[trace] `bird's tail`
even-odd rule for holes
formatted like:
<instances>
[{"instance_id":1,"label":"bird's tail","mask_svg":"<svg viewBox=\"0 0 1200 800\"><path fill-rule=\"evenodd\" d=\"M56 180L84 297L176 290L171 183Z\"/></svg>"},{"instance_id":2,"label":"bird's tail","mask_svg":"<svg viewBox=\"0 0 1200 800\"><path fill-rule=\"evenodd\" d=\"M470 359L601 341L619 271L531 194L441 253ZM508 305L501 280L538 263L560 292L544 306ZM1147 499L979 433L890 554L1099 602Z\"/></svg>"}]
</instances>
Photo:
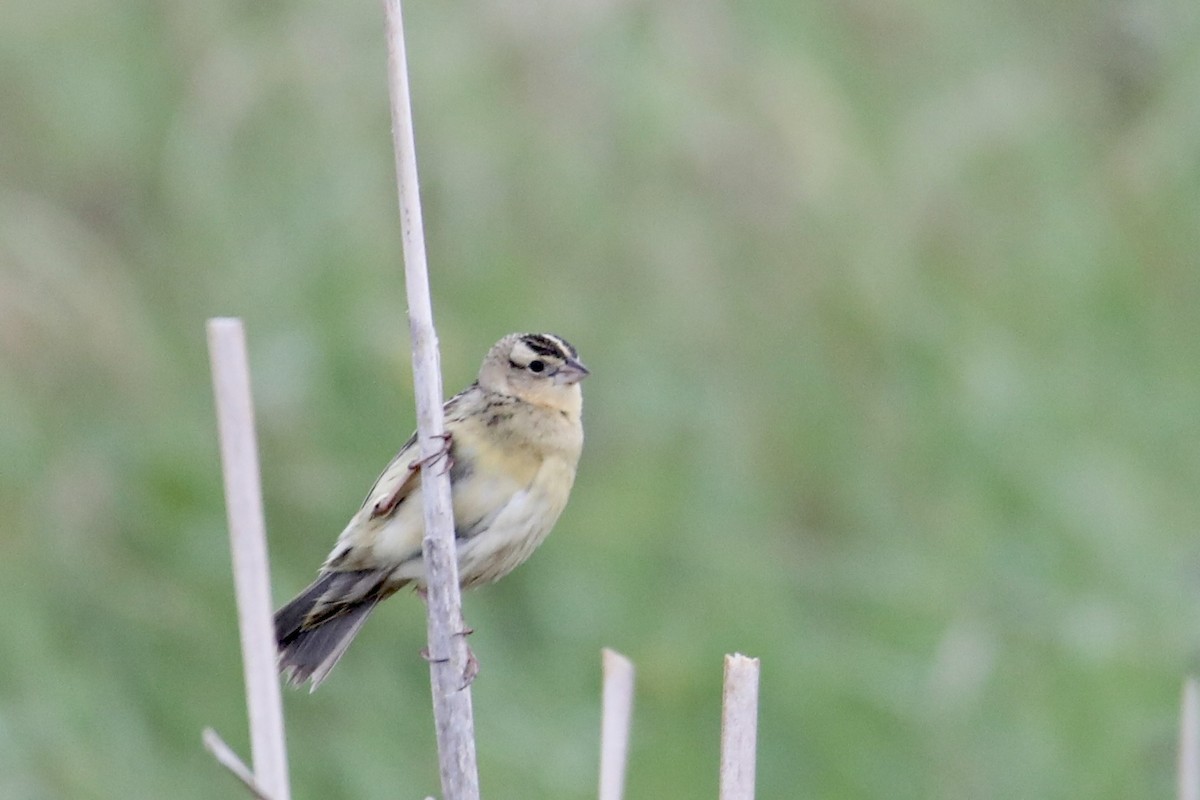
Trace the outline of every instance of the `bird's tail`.
<instances>
[{"instance_id":1,"label":"bird's tail","mask_svg":"<svg viewBox=\"0 0 1200 800\"><path fill-rule=\"evenodd\" d=\"M393 585L383 586L390 570L361 570L342 572L323 572L317 580L277 612L274 619L279 667L292 685L298 686L311 679L311 692L322 682L341 657L375 606L400 587Z\"/></svg>"}]
</instances>

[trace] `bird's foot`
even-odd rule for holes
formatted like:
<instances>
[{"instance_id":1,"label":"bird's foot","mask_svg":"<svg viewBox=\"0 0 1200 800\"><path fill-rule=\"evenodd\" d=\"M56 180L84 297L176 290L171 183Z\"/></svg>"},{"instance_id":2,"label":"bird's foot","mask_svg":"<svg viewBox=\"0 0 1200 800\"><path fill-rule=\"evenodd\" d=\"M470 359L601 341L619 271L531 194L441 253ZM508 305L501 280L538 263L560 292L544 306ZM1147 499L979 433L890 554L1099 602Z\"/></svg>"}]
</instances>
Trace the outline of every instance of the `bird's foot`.
<instances>
[{"instance_id":1,"label":"bird's foot","mask_svg":"<svg viewBox=\"0 0 1200 800\"><path fill-rule=\"evenodd\" d=\"M435 452L423 458L416 460L409 464L409 470L414 471L427 469L442 460L443 464L440 474L446 474L453 466L454 460L451 454L453 434L449 432L444 432L433 437L443 440L441 444Z\"/></svg>"},{"instance_id":2,"label":"bird's foot","mask_svg":"<svg viewBox=\"0 0 1200 800\"><path fill-rule=\"evenodd\" d=\"M477 676L479 671L480 665L478 660L469 645L467 647L467 660L463 672L463 683L460 689L465 689L471 685Z\"/></svg>"},{"instance_id":3,"label":"bird's foot","mask_svg":"<svg viewBox=\"0 0 1200 800\"><path fill-rule=\"evenodd\" d=\"M466 661L464 665L460 690L465 689L471 685L479 673L480 664L469 644L466 648ZM451 659L447 657L436 658L431 655L428 648L424 647L418 652L421 658L430 663L442 664L448 663ZM469 632L459 635L465 635Z\"/></svg>"},{"instance_id":4,"label":"bird's foot","mask_svg":"<svg viewBox=\"0 0 1200 800\"><path fill-rule=\"evenodd\" d=\"M419 656L428 663L447 663L450 659L447 657L435 658L430 653L428 647L422 647L419 652Z\"/></svg>"}]
</instances>

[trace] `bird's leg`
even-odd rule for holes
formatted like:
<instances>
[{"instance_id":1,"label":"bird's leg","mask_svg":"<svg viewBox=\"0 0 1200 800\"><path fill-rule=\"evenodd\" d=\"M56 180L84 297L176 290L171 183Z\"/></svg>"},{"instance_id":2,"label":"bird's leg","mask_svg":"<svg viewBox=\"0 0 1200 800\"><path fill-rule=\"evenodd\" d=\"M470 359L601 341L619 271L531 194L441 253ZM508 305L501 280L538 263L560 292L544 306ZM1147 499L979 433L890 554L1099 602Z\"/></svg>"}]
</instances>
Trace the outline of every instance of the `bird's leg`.
<instances>
[{"instance_id":1,"label":"bird's leg","mask_svg":"<svg viewBox=\"0 0 1200 800\"><path fill-rule=\"evenodd\" d=\"M471 685L478 674L480 664L472 649L469 645L466 645L467 659L463 672L463 683L460 689L464 689ZM432 663L444 663L450 659L433 659L427 647L420 649L420 656L425 660ZM428 589L417 586L414 591L424 604L428 606ZM466 637L474 633L474 629L468 626L459 631L456 635Z\"/></svg>"},{"instance_id":2,"label":"bird's leg","mask_svg":"<svg viewBox=\"0 0 1200 800\"><path fill-rule=\"evenodd\" d=\"M472 684L479 672L480 663L468 644L467 649L467 660L463 670L463 682L460 687L460 690L466 688ZM431 663L445 663L449 661L449 658L433 658L430 653L428 647L423 647L419 652L420 657L424 660Z\"/></svg>"},{"instance_id":3,"label":"bird's leg","mask_svg":"<svg viewBox=\"0 0 1200 800\"><path fill-rule=\"evenodd\" d=\"M461 688L464 689L471 685L477 676L480 668L480 664L471 647L467 643L466 648L467 660L463 672L463 683ZM467 627L457 635L465 637L473 633L473 629Z\"/></svg>"},{"instance_id":4,"label":"bird's leg","mask_svg":"<svg viewBox=\"0 0 1200 800\"><path fill-rule=\"evenodd\" d=\"M448 472L453 467L453 458L451 454L453 434L449 432L444 432L433 437L441 439L442 443L433 454L413 462L409 465L409 469L413 471L429 468L440 460L445 459L444 465L441 474Z\"/></svg>"}]
</instances>

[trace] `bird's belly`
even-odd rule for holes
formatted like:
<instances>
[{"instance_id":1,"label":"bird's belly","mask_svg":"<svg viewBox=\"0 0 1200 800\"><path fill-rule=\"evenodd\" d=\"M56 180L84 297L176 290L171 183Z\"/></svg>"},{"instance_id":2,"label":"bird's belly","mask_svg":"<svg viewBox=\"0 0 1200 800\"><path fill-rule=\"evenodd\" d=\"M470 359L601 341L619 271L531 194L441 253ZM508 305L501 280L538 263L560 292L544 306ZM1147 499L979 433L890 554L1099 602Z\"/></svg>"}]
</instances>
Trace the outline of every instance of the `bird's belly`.
<instances>
[{"instance_id":1,"label":"bird's belly","mask_svg":"<svg viewBox=\"0 0 1200 800\"><path fill-rule=\"evenodd\" d=\"M528 559L549 533L561 512L563 505L536 488L516 493L487 528L473 538L459 541L458 554L461 585L466 588L492 582L503 577Z\"/></svg>"},{"instance_id":2,"label":"bird's belly","mask_svg":"<svg viewBox=\"0 0 1200 800\"><path fill-rule=\"evenodd\" d=\"M564 465L546 463L529 486L521 488L506 480L483 480L477 475L452 489L454 507L460 584L465 589L501 579L526 560L548 535L564 508L574 477L574 470ZM398 564L389 581L397 583L413 582L424 588L425 578L421 548L424 526L420 503L411 503L381 529L375 543L375 556L381 562Z\"/></svg>"}]
</instances>

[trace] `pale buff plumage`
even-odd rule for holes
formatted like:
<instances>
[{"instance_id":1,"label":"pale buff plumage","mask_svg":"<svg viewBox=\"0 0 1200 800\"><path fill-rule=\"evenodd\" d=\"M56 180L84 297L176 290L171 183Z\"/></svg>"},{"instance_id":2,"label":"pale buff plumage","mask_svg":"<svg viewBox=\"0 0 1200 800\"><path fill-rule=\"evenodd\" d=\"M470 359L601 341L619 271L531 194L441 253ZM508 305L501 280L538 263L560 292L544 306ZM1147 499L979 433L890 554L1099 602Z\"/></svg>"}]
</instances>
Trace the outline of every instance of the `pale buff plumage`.
<instances>
[{"instance_id":1,"label":"pale buff plumage","mask_svg":"<svg viewBox=\"0 0 1200 800\"><path fill-rule=\"evenodd\" d=\"M467 588L497 580L524 562L547 536L568 501L583 441L580 381L588 374L570 343L550 334L512 334L500 340L487 354L475 383L448 401L444 407L461 586ZM317 580L275 615L281 668L296 685L310 679L314 688L327 676L376 604L406 585L424 586L421 546L424 530L420 493L419 455L414 438L409 440L380 476L361 507L341 533Z\"/></svg>"}]
</instances>

